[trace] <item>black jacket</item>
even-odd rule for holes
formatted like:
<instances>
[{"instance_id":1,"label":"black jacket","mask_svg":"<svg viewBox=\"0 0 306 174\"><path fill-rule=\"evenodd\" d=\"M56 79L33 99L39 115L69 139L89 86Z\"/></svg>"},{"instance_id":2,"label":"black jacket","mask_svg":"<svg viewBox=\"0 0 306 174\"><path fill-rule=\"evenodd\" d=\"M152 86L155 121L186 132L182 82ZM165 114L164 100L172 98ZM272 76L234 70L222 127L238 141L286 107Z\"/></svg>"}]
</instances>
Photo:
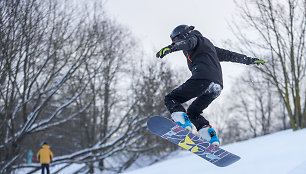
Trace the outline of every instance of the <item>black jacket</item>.
<instances>
[{"instance_id":1,"label":"black jacket","mask_svg":"<svg viewBox=\"0 0 306 174\"><path fill-rule=\"evenodd\" d=\"M205 79L219 84L223 86L222 70L221 68L220 61L227 61L240 63L247 64L253 64L254 60L259 60L257 59L248 57L245 55L233 52L223 49L216 47L206 38L202 36L200 32L196 30L192 30L189 35L185 38L171 44L171 51L177 51L182 50L187 59L187 62L189 69L192 73L191 79Z\"/></svg>"}]
</instances>

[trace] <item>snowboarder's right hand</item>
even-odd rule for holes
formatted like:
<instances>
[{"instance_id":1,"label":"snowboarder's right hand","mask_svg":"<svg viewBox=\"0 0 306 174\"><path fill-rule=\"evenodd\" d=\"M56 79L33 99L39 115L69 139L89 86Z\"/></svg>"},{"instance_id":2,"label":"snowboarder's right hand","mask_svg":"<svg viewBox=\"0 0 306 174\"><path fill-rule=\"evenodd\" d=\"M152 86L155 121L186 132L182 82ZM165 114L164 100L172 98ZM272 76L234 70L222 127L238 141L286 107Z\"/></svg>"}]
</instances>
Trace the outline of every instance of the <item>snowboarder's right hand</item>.
<instances>
[{"instance_id":1,"label":"snowboarder's right hand","mask_svg":"<svg viewBox=\"0 0 306 174\"><path fill-rule=\"evenodd\" d=\"M162 48L158 53L157 51L156 57L158 58L162 58L166 55L172 52L172 47L170 44L169 46Z\"/></svg>"}]
</instances>

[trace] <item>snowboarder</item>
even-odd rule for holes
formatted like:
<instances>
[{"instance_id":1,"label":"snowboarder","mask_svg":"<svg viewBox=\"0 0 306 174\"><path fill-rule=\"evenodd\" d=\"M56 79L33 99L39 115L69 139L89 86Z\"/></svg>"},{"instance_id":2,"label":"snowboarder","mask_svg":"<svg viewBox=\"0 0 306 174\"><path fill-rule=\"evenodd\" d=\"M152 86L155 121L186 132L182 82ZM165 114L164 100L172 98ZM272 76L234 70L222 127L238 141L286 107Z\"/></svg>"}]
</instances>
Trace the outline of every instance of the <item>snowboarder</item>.
<instances>
[{"instance_id":1,"label":"snowboarder","mask_svg":"<svg viewBox=\"0 0 306 174\"><path fill-rule=\"evenodd\" d=\"M157 58L162 58L168 54L173 52L182 50L187 59L188 69L192 72L192 76L183 84L165 96L165 105L169 111L174 122L198 135L216 146L221 145L215 131L210 124L201 114L203 110L207 108L210 103L219 96L223 87L222 71L220 61L227 61L240 63L248 65L251 64L263 64L266 62L257 58L252 58L245 55L233 52L220 48L216 47L198 31L194 30L194 26L182 25L178 25L172 32L170 36L172 44L161 49L156 55ZM197 97L188 108L187 112L181 104L195 97Z\"/></svg>"},{"instance_id":2,"label":"snowboarder","mask_svg":"<svg viewBox=\"0 0 306 174\"><path fill-rule=\"evenodd\" d=\"M46 167L47 173L48 174L50 173L49 166L49 165L53 158L53 154L51 150L50 151L50 146L45 142L44 142L41 149L39 151L36 156L38 157L36 158L40 161L42 170L42 174L44 174L44 170Z\"/></svg>"}]
</instances>

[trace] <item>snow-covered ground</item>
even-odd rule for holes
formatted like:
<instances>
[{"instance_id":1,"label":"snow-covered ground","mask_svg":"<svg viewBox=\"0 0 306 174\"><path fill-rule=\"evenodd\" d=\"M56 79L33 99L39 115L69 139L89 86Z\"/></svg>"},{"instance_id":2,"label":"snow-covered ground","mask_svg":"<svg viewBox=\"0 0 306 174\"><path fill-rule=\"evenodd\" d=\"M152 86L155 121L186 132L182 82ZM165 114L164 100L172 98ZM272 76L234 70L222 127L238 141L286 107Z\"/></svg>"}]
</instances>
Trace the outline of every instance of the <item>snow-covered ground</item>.
<instances>
[{"instance_id":1,"label":"snow-covered ground","mask_svg":"<svg viewBox=\"0 0 306 174\"><path fill-rule=\"evenodd\" d=\"M127 172L125 174L173 174L171 173L180 174L197 174L201 173L222 174L302 174L306 174L306 129L296 131L288 130L236 143L221 147L242 157L239 161L227 167L222 168L217 167L194 154L185 150L182 150L173 154L166 159L150 166L135 170L135 165ZM63 174L69 174L75 172L84 166L79 164L78 164L74 164L58 173ZM62 167L61 165L55 166L51 166L51 173ZM27 173L27 169L21 169L15 173ZM141 162L148 162L148 159L142 159ZM35 174L41 173L41 171L37 171Z\"/></svg>"},{"instance_id":2,"label":"snow-covered ground","mask_svg":"<svg viewBox=\"0 0 306 174\"><path fill-rule=\"evenodd\" d=\"M179 174L193 173L194 174L202 173L225 174L270 174L306 174L306 129L296 131L288 130L272 134L225 146L221 147L240 156L242 159L232 165L224 168L217 167L195 155L187 151L181 151L176 155L168 159L147 167L127 172L125 174L154 174L158 173L163 174L168 174L172 173Z\"/></svg>"}]
</instances>

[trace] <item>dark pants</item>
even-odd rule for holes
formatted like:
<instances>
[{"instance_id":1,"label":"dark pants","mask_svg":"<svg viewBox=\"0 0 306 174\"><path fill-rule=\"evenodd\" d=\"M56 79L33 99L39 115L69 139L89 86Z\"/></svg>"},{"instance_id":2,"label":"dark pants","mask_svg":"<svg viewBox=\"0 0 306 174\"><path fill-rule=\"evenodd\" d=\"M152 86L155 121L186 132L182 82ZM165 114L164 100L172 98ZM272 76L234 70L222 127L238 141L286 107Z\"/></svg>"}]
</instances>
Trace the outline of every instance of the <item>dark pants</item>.
<instances>
[{"instance_id":1,"label":"dark pants","mask_svg":"<svg viewBox=\"0 0 306 174\"><path fill-rule=\"evenodd\" d=\"M50 164L41 164L42 172L42 174L44 174L44 170L46 169L47 170L47 174L50 174L49 165Z\"/></svg>"},{"instance_id":2,"label":"dark pants","mask_svg":"<svg viewBox=\"0 0 306 174\"><path fill-rule=\"evenodd\" d=\"M193 79L189 79L184 83L180 86L165 96L165 104L170 113L181 111L182 112L186 112L185 108L181 104L193 98L197 97L187 109L187 113L192 123L196 126L197 130L201 129L204 125L209 125L209 123L204 117L200 115L208 106L213 100L219 96L222 89L220 85L213 82L207 80Z\"/></svg>"}]
</instances>

